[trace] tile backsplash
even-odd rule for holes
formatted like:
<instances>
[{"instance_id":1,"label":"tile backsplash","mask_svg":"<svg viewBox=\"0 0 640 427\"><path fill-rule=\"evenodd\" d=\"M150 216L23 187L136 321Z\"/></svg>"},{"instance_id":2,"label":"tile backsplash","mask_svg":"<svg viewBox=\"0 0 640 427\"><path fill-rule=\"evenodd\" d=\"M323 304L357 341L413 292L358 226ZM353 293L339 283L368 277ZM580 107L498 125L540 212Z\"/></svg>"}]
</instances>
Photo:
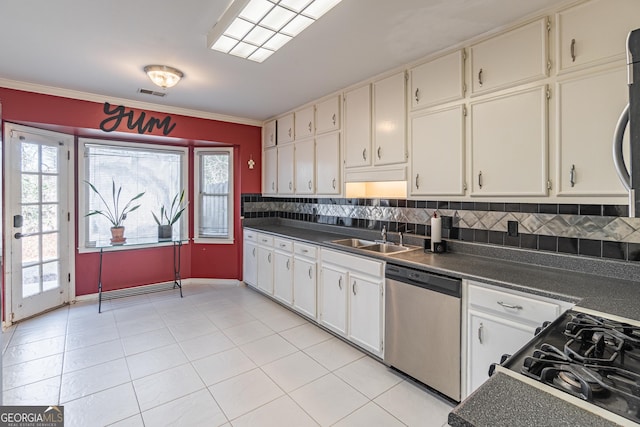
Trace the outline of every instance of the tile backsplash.
<instances>
[{"instance_id":1,"label":"tile backsplash","mask_svg":"<svg viewBox=\"0 0 640 427\"><path fill-rule=\"evenodd\" d=\"M243 194L241 213L245 218L278 217L311 222L379 230L384 224L390 232L399 231L426 236L430 235L429 219L435 212L443 218L442 238L570 254L640 262L640 218L628 218L628 207L623 205L535 204L523 203L458 202L394 199L295 198L271 198L256 194ZM508 221L516 221L518 225L518 236L509 236L507 232Z\"/></svg>"}]
</instances>

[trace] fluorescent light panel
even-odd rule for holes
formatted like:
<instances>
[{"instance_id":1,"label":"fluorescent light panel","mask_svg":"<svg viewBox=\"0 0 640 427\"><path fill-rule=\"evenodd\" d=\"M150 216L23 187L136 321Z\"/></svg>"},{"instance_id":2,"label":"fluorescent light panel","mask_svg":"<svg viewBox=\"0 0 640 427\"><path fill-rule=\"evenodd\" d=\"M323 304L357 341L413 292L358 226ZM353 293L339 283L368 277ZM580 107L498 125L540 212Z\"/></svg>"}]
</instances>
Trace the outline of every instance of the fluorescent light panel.
<instances>
[{"instance_id":1,"label":"fluorescent light panel","mask_svg":"<svg viewBox=\"0 0 640 427\"><path fill-rule=\"evenodd\" d=\"M229 7L208 35L208 45L214 50L248 59L257 62L262 62L309 26L342 0L235 0Z\"/></svg>"}]
</instances>

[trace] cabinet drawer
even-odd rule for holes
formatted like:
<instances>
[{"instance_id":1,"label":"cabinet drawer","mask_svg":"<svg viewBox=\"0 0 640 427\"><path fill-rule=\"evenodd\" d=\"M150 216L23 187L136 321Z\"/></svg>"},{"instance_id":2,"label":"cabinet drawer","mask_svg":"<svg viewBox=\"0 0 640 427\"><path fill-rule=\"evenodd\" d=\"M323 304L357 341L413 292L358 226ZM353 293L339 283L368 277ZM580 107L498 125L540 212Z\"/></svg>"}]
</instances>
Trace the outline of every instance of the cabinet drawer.
<instances>
[{"instance_id":1,"label":"cabinet drawer","mask_svg":"<svg viewBox=\"0 0 640 427\"><path fill-rule=\"evenodd\" d=\"M508 317L538 325L545 321L551 321L556 319L560 314L560 305L555 303L548 302L521 295L504 292L473 285L469 285L468 299L470 308L478 310L493 312L502 317Z\"/></svg>"},{"instance_id":2,"label":"cabinet drawer","mask_svg":"<svg viewBox=\"0 0 640 427\"><path fill-rule=\"evenodd\" d=\"M258 233L252 230L244 230L243 233L244 240L252 241L253 242L257 242L257 237Z\"/></svg>"},{"instance_id":3,"label":"cabinet drawer","mask_svg":"<svg viewBox=\"0 0 640 427\"><path fill-rule=\"evenodd\" d=\"M317 256L317 247L297 242L294 242L293 249L294 247L294 252L297 256L298 255L315 259Z\"/></svg>"},{"instance_id":4,"label":"cabinet drawer","mask_svg":"<svg viewBox=\"0 0 640 427\"><path fill-rule=\"evenodd\" d=\"M383 275L384 264L383 262L367 258L351 255L341 252L322 249L322 260L345 268L352 272L359 272L377 278L381 278Z\"/></svg>"},{"instance_id":5,"label":"cabinet drawer","mask_svg":"<svg viewBox=\"0 0 640 427\"><path fill-rule=\"evenodd\" d=\"M274 240L273 236L264 234L258 233L258 244L265 246L269 246L272 247L273 245Z\"/></svg>"},{"instance_id":6,"label":"cabinet drawer","mask_svg":"<svg viewBox=\"0 0 640 427\"><path fill-rule=\"evenodd\" d=\"M293 248L293 242L290 240L283 239L279 238L274 238L274 247L278 250L288 252L292 252Z\"/></svg>"}]
</instances>

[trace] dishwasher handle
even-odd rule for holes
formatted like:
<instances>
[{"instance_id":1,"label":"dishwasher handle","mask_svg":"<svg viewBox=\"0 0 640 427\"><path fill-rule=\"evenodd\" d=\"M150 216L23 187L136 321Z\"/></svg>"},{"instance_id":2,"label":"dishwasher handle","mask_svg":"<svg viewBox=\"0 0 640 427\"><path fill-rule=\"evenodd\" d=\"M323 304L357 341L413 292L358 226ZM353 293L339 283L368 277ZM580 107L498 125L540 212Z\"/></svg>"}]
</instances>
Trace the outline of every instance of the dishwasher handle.
<instances>
[{"instance_id":1,"label":"dishwasher handle","mask_svg":"<svg viewBox=\"0 0 640 427\"><path fill-rule=\"evenodd\" d=\"M438 275L422 271L388 264L386 268L386 279L393 280L403 283L419 287L459 298L461 297L461 280L459 279Z\"/></svg>"}]
</instances>

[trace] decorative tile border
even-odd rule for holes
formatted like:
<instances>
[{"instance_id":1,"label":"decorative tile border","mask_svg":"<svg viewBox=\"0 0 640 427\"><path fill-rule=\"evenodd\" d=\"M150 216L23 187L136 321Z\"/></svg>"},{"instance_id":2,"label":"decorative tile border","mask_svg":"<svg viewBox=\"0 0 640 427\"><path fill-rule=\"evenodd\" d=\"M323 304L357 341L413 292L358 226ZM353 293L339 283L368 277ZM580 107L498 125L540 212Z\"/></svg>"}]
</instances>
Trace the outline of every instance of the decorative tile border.
<instances>
[{"instance_id":1,"label":"decorative tile border","mask_svg":"<svg viewBox=\"0 0 640 427\"><path fill-rule=\"evenodd\" d=\"M627 206L611 205L577 205L464 202L421 201L398 199L363 199L267 198L260 195L242 195L242 215L249 218L274 216L305 221L379 230L384 224L389 231L407 230L420 235L430 236L429 220L436 211L440 217L451 219L451 227L442 231L445 238L581 255L633 261L640 261L640 218L627 218ZM519 236L508 236L507 225L509 221L518 221Z\"/></svg>"}]
</instances>

